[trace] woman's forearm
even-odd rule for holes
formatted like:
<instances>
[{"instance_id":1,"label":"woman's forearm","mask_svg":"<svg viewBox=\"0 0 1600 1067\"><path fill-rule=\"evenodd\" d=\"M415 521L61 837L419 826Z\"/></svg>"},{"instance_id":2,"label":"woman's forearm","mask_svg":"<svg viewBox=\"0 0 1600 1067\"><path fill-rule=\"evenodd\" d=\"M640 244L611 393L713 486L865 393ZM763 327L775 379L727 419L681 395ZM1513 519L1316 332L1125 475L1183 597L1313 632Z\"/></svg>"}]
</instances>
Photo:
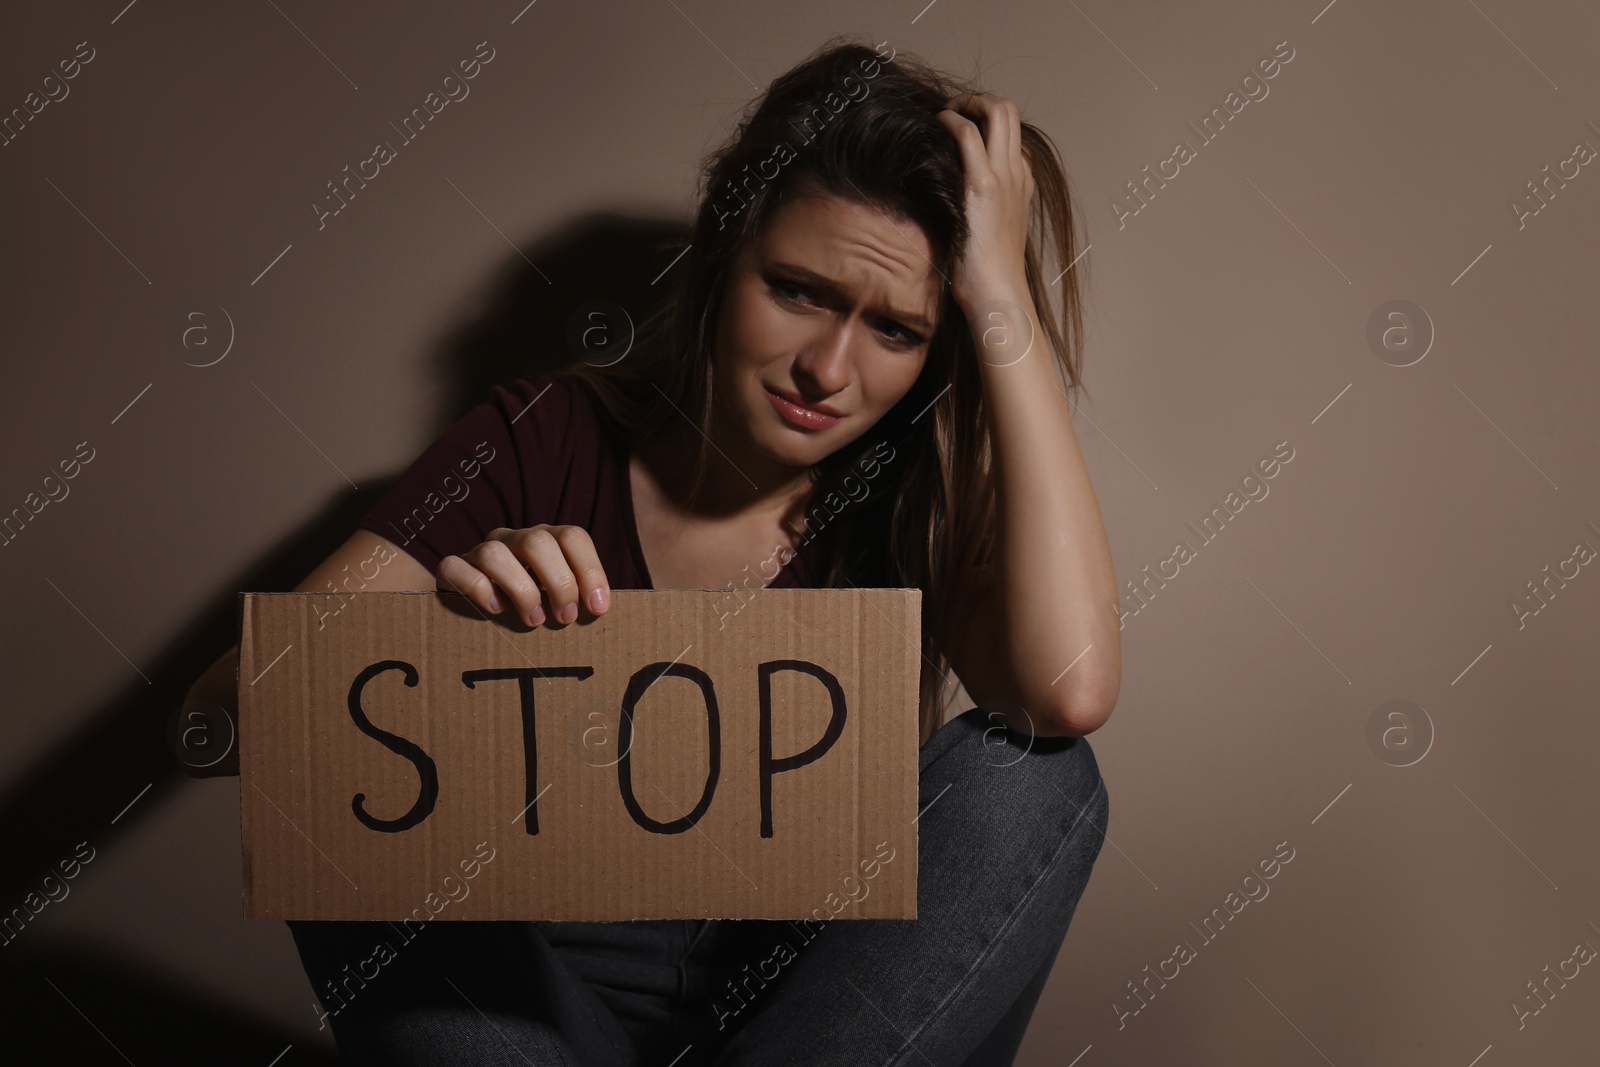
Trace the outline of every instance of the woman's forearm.
<instances>
[{"instance_id":1,"label":"woman's forearm","mask_svg":"<svg viewBox=\"0 0 1600 1067\"><path fill-rule=\"evenodd\" d=\"M989 646L1001 660L993 669L1007 679L1015 702L1051 718L1059 731L1080 734L1097 729L1109 715L1119 692L1121 671L1120 630L1115 575L1107 537L1047 337L1024 287L1019 295L996 295L978 304L971 319L980 356L993 455L997 516L993 601L986 621L997 629ZM1006 304L1014 322L1004 323L984 312ZM1023 357L1016 350L1031 336L1032 346ZM997 325L1012 331L1007 335L993 333ZM1002 336L1012 347L991 344Z\"/></svg>"},{"instance_id":2,"label":"woman's forearm","mask_svg":"<svg viewBox=\"0 0 1600 1067\"><path fill-rule=\"evenodd\" d=\"M236 643L193 683L187 694L177 733L176 753L181 765L192 777L210 777L238 775L237 721L237 677L240 649ZM205 704L215 705L225 711L229 722L224 725L205 713ZM208 745L226 745L226 754L212 764L213 755L205 750Z\"/></svg>"}]
</instances>

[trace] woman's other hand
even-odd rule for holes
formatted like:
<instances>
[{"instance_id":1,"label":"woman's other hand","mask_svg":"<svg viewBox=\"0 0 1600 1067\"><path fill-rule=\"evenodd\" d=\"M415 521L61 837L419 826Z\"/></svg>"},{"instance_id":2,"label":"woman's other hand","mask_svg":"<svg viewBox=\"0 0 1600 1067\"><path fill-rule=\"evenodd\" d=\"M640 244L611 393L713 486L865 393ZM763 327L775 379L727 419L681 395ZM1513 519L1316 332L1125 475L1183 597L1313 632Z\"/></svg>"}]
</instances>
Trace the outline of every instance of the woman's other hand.
<instances>
[{"instance_id":1,"label":"woman's other hand","mask_svg":"<svg viewBox=\"0 0 1600 1067\"><path fill-rule=\"evenodd\" d=\"M966 190L965 210L971 232L966 252L953 269L950 294L965 311L997 296L1015 300L1015 293L1028 293L1025 260L1035 182L1023 146L1019 106L1012 100L995 95L963 93L951 98L937 117L957 139L963 161Z\"/></svg>"},{"instance_id":2,"label":"woman's other hand","mask_svg":"<svg viewBox=\"0 0 1600 1067\"><path fill-rule=\"evenodd\" d=\"M490 532L487 540L463 554L443 557L436 572L438 590L463 594L487 614L500 614L512 606L530 628L546 622L567 624L577 620L580 603L596 616L604 614L610 607L609 583L589 534L579 526L542 524L523 529L498 528Z\"/></svg>"}]
</instances>

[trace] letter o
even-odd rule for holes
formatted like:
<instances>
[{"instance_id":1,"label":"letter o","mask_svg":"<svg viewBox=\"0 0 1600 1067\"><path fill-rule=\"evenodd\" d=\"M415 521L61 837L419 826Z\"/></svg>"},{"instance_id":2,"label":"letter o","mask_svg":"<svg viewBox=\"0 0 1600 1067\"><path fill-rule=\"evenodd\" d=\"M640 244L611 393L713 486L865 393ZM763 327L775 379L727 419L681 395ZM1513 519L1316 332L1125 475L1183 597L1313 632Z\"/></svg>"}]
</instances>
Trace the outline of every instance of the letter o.
<instances>
[{"instance_id":1,"label":"letter o","mask_svg":"<svg viewBox=\"0 0 1600 1067\"><path fill-rule=\"evenodd\" d=\"M705 672L690 665L673 662L656 662L648 665L635 672L629 681L621 706L618 747L622 754L617 762L619 788L624 805L636 823L650 832L661 834L681 833L695 826L711 804L720 776L720 716L712 682ZM644 812L634 793L631 770L633 720L638 702L656 681L667 676L686 677L700 688L706 709L709 761L707 780L701 796L693 810L683 817L665 822L656 820Z\"/></svg>"}]
</instances>

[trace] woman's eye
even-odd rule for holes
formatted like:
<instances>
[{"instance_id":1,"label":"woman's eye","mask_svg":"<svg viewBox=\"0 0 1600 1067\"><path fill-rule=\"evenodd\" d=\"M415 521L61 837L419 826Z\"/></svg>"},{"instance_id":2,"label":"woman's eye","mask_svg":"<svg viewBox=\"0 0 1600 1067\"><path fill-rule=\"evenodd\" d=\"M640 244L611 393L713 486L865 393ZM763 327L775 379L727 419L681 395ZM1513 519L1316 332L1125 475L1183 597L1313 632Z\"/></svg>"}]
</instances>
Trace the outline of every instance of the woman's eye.
<instances>
[{"instance_id":1,"label":"woman's eye","mask_svg":"<svg viewBox=\"0 0 1600 1067\"><path fill-rule=\"evenodd\" d=\"M909 350L918 348L927 342L924 338L908 329L892 322L887 322L880 328L892 347Z\"/></svg>"},{"instance_id":2,"label":"woman's eye","mask_svg":"<svg viewBox=\"0 0 1600 1067\"><path fill-rule=\"evenodd\" d=\"M772 279L768 281L769 288L776 292L781 296L794 302L803 302L800 298L808 296L808 291L801 287L781 280Z\"/></svg>"},{"instance_id":3,"label":"woman's eye","mask_svg":"<svg viewBox=\"0 0 1600 1067\"><path fill-rule=\"evenodd\" d=\"M768 278L766 282L769 290L788 302L808 307L813 304L809 290L797 284L776 278ZM892 322L886 322L880 329L891 344L899 348L915 348L924 343L924 338Z\"/></svg>"}]
</instances>

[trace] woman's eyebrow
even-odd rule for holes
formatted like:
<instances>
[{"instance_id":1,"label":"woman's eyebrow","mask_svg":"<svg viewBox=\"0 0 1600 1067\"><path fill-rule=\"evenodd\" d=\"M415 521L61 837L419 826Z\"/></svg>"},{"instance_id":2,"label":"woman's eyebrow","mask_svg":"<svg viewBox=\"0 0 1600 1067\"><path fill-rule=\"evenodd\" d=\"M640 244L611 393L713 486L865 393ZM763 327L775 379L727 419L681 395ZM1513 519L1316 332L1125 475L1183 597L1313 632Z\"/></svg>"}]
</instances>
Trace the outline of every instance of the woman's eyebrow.
<instances>
[{"instance_id":1,"label":"woman's eyebrow","mask_svg":"<svg viewBox=\"0 0 1600 1067\"><path fill-rule=\"evenodd\" d=\"M806 284L820 293L839 299L847 295L842 285L803 266L780 261L773 261L768 264L769 269ZM880 314L901 320L906 324L930 333L934 330L932 324L922 315L885 306L872 309Z\"/></svg>"}]
</instances>

